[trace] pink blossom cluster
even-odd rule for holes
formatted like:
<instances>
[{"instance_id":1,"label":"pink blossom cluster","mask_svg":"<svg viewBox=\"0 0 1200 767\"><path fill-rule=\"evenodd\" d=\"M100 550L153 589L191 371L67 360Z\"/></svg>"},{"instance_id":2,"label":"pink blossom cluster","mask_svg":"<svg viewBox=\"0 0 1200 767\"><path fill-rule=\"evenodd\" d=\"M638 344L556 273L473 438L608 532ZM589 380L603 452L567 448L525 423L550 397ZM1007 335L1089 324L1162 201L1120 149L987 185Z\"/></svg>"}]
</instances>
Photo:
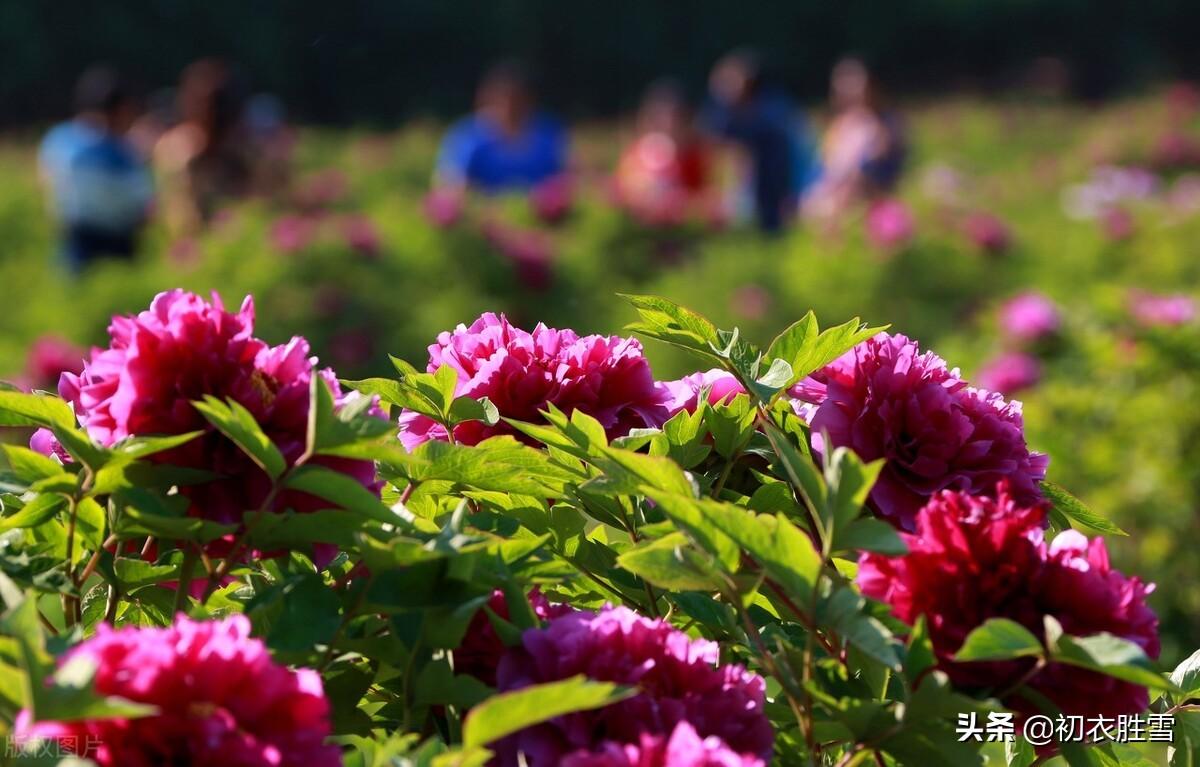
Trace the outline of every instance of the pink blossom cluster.
<instances>
[{"instance_id":1,"label":"pink blossom cluster","mask_svg":"<svg viewBox=\"0 0 1200 767\"><path fill-rule=\"evenodd\" d=\"M637 695L600 709L561 716L508 737L496 746L499 765L517 765L522 757L530 767L566 764L591 765L756 765L772 756L773 732L765 713L765 680L737 665L720 665L717 643L689 637L663 620L650 620L624 607L607 607L598 613L574 612L552 619L545 628L526 631L519 647L512 648L501 660L497 675L499 690L508 691L583 674L590 679L636 686ZM680 761L670 761L666 753L680 752Z\"/></svg>"},{"instance_id":2,"label":"pink blossom cluster","mask_svg":"<svg viewBox=\"0 0 1200 767\"><path fill-rule=\"evenodd\" d=\"M87 662L95 667L95 692L154 707L148 717L87 718L68 721L35 721L28 710L19 714L14 731L17 741L54 740L65 750L85 756L101 767L158 767L183 763L200 767L341 767L341 750L324 742L330 732L330 709L319 674L309 669L291 670L274 662L262 642L250 636L250 621L241 614L224 620L195 622L180 614L170 628L112 628L101 624L93 637L74 647L62 662Z\"/></svg>"},{"instance_id":3,"label":"pink blossom cluster","mask_svg":"<svg viewBox=\"0 0 1200 767\"><path fill-rule=\"evenodd\" d=\"M443 332L429 349L428 371L432 372L447 364L458 373L456 396L487 397L504 417L531 422L543 422L542 411L552 404L567 413L579 410L599 420L611 438L627 435L632 428L659 426L667 416L666 395L654 380L640 343L636 339L594 335L581 337L571 330L558 330L538 324L531 333L514 326L502 315L486 313L469 326L459 325L453 332ZM400 439L409 450L430 439L447 439L446 430L427 417L407 410L400 415ZM503 421L492 426L474 420L454 427L455 441L470 446L496 434L511 434L516 431Z\"/></svg>"},{"instance_id":4,"label":"pink blossom cluster","mask_svg":"<svg viewBox=\"0 0 1200 767\"><path fill-rule=\"evenodd\" d=\"M175 289L156 296L148 310L131 317L115 316L109 329L110 347L93 350L80 375L65 373L58 386L61 396L72 404L80 423L94 440L107 447L129 436L176 435L200 430L203 435L175 448L150 456L154 462L214 473L213 480L182 486L179 492L191 501L188 514L222 523L239 525L245 512L256 508L268 499L273 481L232 441L212 426L192 404L206 396L235 401L247 410L291 465L305 452L311 380L317 374L330 386L339 406L358 394L343 395L332 370L318 370L306 340L297 336L284 345L272 346L254 336L254 307L249 297L237 313L227 311L215 294L211 303L194 294ZM321 457L313 461L346 474L368 487L376 490L374 466L371 461ZM312 497L292 490L276 494L272 509L312 510L322 504ZM44 434L34 438L37 445L46 443ZM221 553L219 540L209 553Z\"/></svg>"},{"instance_id":5,"label":"pink blossom cluster","mask_svg":"<svg viewBox=\"0 0 1200 767\"><path fill-rule=\"evenodd\" d=\"M936 354L921 351L917 344L904 336L881 333L865 341L797 385L791 392L798 401L810 405L813 449L822 455L837 447L848 447L865 460L886 459L886 464L869 498L877 514L903 529L913 530L918 511L933 494L949 489L979 494L991 493L1000 479L1009 481L1014 496L1026 503L1040 498L1039 482L1044 478L1048 459L1028 449L1024 436L1020 402L1007 401L999 394L970 386Z\"/></svg>"}]
</instances>

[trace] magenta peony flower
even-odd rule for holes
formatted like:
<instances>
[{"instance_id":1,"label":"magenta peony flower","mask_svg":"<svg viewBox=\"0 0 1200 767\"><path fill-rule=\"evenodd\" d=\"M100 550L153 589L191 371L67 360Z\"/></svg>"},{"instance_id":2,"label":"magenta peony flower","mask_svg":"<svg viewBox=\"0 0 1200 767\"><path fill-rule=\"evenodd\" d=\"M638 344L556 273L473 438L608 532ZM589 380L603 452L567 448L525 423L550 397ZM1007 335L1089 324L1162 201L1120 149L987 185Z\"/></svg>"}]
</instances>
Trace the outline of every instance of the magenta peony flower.
<instances>
[{"instance_id":1,"label":"magenta peony flower","mask_svg":"<svg viewBox=\"0 0 1200 767\"><path fill-rule=\"evenodd\" d=\"M1043 616L1054 616L1069 635L1086 636L1105 631L1138 644L1151 657L1158 657L1157 618L1144 601L1154 588L1111 569L1103 539L1090 541L1074 530L1063 531L1048 546L1043 540L1043 512L1040 507L1020 505L1001 483L992 499L948 491L936 494L918 514L916 534L902 534L910 553L898 558L867 552L860 559L857 581L864 594L889 604L897 618L911 625L924 614L940 667L962 688L1002 692L1031 668L1032 659L997 662L953 662L953 658L970 632L990 618L1001 617L1018 622L1040 637L1044 632ZM1067 714L1088 716L1129 714L1143 711L1150 702L1145 688L1072 666L1053 663L1030 679L1030 686L1060 706ZM1013 694L1003 702L1021 713L1037 713L1036 704Z\"/></svg>"},{"instance_id":2,"label":"magenta peony flower","mask_svg":"<svg viewBox=\"0 0 1200 767\"><path fill-rule=\"evenodd\" d=\"M345 173L336 168L327 168L311 174L301 181L297 189L295 195L296 204L303 208L323 208L331 206L345 198L349 190L349 184Z\"/></svg>"},{"instance_id":3,"label":"magenta peony flower","mask_svg":"<svg viewBox=\"0 0 1200 767\"><path fill-rule=\"evenodd\" d=\"M1138 323L1147 327L1175 327L1189 324L1195 319L1197 311L1195 299L1183 294L1161 295L1135 290L1130 292L1128 304L1130 312Z\"/></svg>"},{"instance_id":4,"label":"magenta peony flower","mask_svg":"<svg viewBox=\"0 0 1200 767\"><path fill-rule=\"evenodd\" d=\"M1108 207L1101 215L1100 220L1102 230L1106 238L1114 242L1118 242L1126 240L1133 236L1136 226L1134 219L1125 208L1117 206Z\"/></svg>"},{"instance_id":5,"label":"magenta peony flower","mask_svg":"<svg viewBox=\"0 0 1200 767\"><path fill-rule=\"evenodd\" d=\"M1061 315L1057 306L1051 299L1040 293L1029 291L1015 296L1004 303L1000 310L999 319L1001 328L1008 337L1019 342L1034 342L1044 339L1057 333L1062 323Z\"/></svg>"},{"instance_id":6,"label":"magenta peony flower","mask_svg":"<svg viewBox=\"0 0 1200 767\"><path fill-rule=\"evenodd\" d=\"M297 336L285 345L272 347L253 336L254 310L249 296L236 314L227 312L215 293L212 304L179 289L158 294L147 310L134 317L115 317L109 329L111 343L108 349L94 349L81 375L64 374L59 385L60 394L73 405L79 420L93 439L106 446L130 436L179 434L202 429L204 436L149 458L156 462L214 472L219 476L209 482L181 487L179 492L191 501L189 514L223 523L239 524L245 511L261 506L270 491L271 481L234 443L212 428L191 403L206 395L235 400L248 410L291 465L303 454L307 429L310 380L317 373L330 384L339 405L356 394L343 397L332 370L317 371L306 340ZM316 458L313 462L341 471L369 487L376 488L373 463L337 458ZM287 490L276 497L274 509L306 511L330 506L304 494ZM221 541L214 543L212 553L219 553Z\"/></svg>"},{"instance_id":7,"label":"magenta peony flower","mask_svg":"<svg viewBox=\"0 0 1200 767\"><path fill-rule=\"evenodd\" d=\"M530 203L537 217L548 223L553 223L562 220L570 211L573 200L573 188L570 177L563 175L558 175L540 183L531 190L529 197Z\"/></svg>"},{"instance_id":8,"label":"magenta peony flower","mask_svg":"<svg viewBox=\"0 0 1200 767\"><path fill-rule=\"evenodd\" d=\"M867 235L872 244L882 249L893 249L901 247L909 242L914 234L914 220L909 208L898 199L885 199L872 204L866 215Z\"/></svg>"},{"instance_id":9,"label":"magenta peony flower","mask_svg":"<svg viewBox=\"0 0 1200 767\"><path fill-rule=\"evenodd\" d=\"M1029 451L1024 438L1020 402L1006 402L1001 395L969 386L933 352L921 353L916 343L901 335L879 334L865 341L790 390L795 399L816 406L810 419L813 449L822 454L829 448L846 446L865 460L886 459L887 463L871 493L869 501L879 515L903 529L912 530L917 512L933 494L946 488L979 494L991 492L1001 478L1009 480L1014 496L1026 503L1038 500L1048 458Z\"/></svg>"},{"instance_id":10,"label":"magenta peony flower","mask_svg":"<svg viewBox=\"0 0 1200 767\"><path fill-rule=\"evenodd\" d=\"M85 352L76 345L58 336L48 335L39 338L31 345L26 360L25 379L31 389L47 390L53 388L63 373L72 373L77 374L83 370Z\"/></svg>"},{"instance_id":11,"label":"magenta peony flower","mask_svg":"<svg viewBox=\"0 0 1200 767\"><path fill-rule=\"evenodd\" d=\"M339 227L343 240L347 246L359 254L373 258L379 254L381 247L380 235L371 219L364 215L346 215L339 220Z\"/></svg>"},{"instance_id":12,"label":"magenta peony flower","mask_svg":"<svg viewBox=\"0 0 1200 767\"><path fill-rule=\"evenodd\" d=\"M766 762L756 756L736 754L718 737L701 738L692 726L685 721L678 724L669 737L644 735L638 744L604 743L597 750L576 752L561 760L561 767L765 767Z\"/></svg>"},{"instance_id":13,"label":"magenta peony flower","mask_svg":"<svg viewBox=\"0 0 1200 767\"><path fill-rule=\"evenodd\" d=\"M982 387L1008 395L1037 385L1041 378L1041 366L1036 358L1028 354L1020 352L1011 352L998 355L983 365L976 378Z\"/></svg>"},{"instance_id":14,"label":"magenta peony flower","mask_svg":"<svg viewBox=\"0 0 1200 767\"><path fill-rule=\"evenodd\" d=\"M643 738L667 738L685 721L703 738L718 737L730 750L766 760L772 755L773 731L764 713L765 686L764 679L736 665L719 665L719 647L715 642L691 638L662 620L650 620L624 607L609 607L598 613L574 612L552 620L546 628L526 631L521 647L511 648L500 661L497 686L503 692L583 674L592 679L638 686L638 695L597 710L566 715L508 737L497 746L499 765L516 765L521 753L530 767L559 765L564 755L610 748L609 744L643 745Z\"/></svg>"},{"instance_id":15,"label":"magenta peony flower","mask_svg":"<svg viewBox=\"0 0 1200 767\"><path fill-rule=\"evenodd\" d=\"M659 384L668 394L667 407L670 417L683 410L694 412L698 404L698 398L702 389L709 387L708 404L727 404L738 394L746 392L744 388L732 374L720 369L712 369L705 372L698 372L675 381L663 382Z\"/></svg>"},{"instance_id":16,"label":"magenta peony flower","mask_svg":"<svg viewBox=\"0 0 1200 767\"><path fill-rule=\"evenodd\" d=\"M458 648L453 652L455 673L470 675L495 688L497 667L506 647L496 632L491 620L483 609L474 615ZM570 606L562 604L551 604L536 586L528 595L528 600L537 618L544 622L550 619L573 612ZM502 591L495 590L487 605L498 617L508 620L510 616L507 602Z\"/></svg>"},{"instance_id":17,"label":"magenta peony flower","mask_svg":"<svg viewBox=\"0 0 1200 767\"><path fill-rule=\"evenodd\" d=\"M753 320L761 320L766 316L771 306L772 301L770 292L761 285L750 283L741 286L732 292L730 299L731 308L736 315Z\"/></svg>"},{"instance_id":18,"label":"magenta peony flower","mask_svg":"<svg viewBox=\"0 0 1200 767\"><path fill-rule=\"evenodd\" d=\"M278 217L272 224L270 231L270 241L274 249L282 253L289 254L298 252L310 246L317 236L317 222L311 217L290 214Z\"/></svg>"},{"instance_id":19,"label":"magenta peony flower","mask_svg":"<svg viewBox=\"0 0 1200 767\"><path fill-rule=\"evenodd\" d=\"M505 317L486 312L468 328L461 324L452 332L443 332L430 348L429 372L447 363L458 372L457 396L488 397L504 417L531 422L544 422L541 412L550 403L568 413L578 409L600 421L612 439L625 435L633 428L658 426L666 419L665 391L656 386L640 343L635 339L596 335L581 337L571 330L557 330L539 324L531 333L511 325ZM447 439L444 429L425 417L407 410L400 415L400 439L409 450L430 439ZM517 434L504 421L492 427L476 421L455 426L455 440L470 446L496 434Z\"/></svg>"},{"instance_id":20,"label":"magenta peony flower","mask_svg":"<svg viewBox=\"0 0 1200 767\"><path fill-rule=\"evenodd\" d=\"M308 669L291 670L274 662L262 642L250 637L250 620L240 614L221 621L195 622L180 614L170 628L111 628L105 625L64 657L64 662L85 659L96 666L95 687L99 693L155 706L158 712L144 718L86 719L63 722L34 722L28 710L19 715L13 733L18 741L45 739L57 742L65 751L85 756L103 767L158 767L177 764L217 767L341 767L340 749L323 743L330 733L329 708L318 673Z\"/></svg>"},{"instance_id":21,"label":"magenta peony flower","mask_svg":"<svg viewBox=\"0 0 1200 767\"><path fill-rule=\"evenodd\" d=\"M968 216L963 223L963 231L969 241L982 252L990 254L1001 254L1008 250L1012 241L1011 231L1003 220L993 215L985 213L975 213Z\"/></svg>"},{"instance_id":22,"label":"magenta peony flower","mask_svg":"<svg viewBox=\"0 0 1200 767\"><path fill-rule=\"evenodd\" d=\"M459 222L463 216L465 209L465 193L461 190L449 188L438 188L431 191L425 198L423 208L426 218L438 228L448 228Z\"/></svg>"}]
</instances>

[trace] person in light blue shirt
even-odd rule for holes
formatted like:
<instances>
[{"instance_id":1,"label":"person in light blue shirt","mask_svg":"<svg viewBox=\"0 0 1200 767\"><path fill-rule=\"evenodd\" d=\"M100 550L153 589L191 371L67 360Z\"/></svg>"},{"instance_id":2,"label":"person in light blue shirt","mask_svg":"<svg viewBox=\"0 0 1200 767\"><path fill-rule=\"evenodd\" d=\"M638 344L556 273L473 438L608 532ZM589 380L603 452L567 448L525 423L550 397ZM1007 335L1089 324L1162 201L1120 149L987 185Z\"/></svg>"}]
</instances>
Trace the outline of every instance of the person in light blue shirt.
<instances>
[{"instance_id":1,"label":"person in light blue shirt","mask_svg":"<svg viewBox=\"0 0 1200 767\"><path fill-rule=\"evenodd\" d=\"M143 160L124 137L138 115L137 104L128 85L113 69L97 65L83 74L76 88L77 116L52 128L43 139L39 151L40 172L49 192L51 206L60 231L62 256L68 268L76 272L101 256L132 258L153 196L151 176Z\"/></svg>"},{"instance_id":2,"label":"person in light blue shirt","mask_svg":"<svg viewBox=\"0 0 1200 767\"><path fill-rule=\"evenodd\" d=\"M435 174L435 184L441 188L473 189L488 194L529 190L567 170L568 136L562 124L549 114L537 110L528 80L518 67L507 64L492 68L478 89L475 112L454 124L442 142Z\"/></svg>"}]
</instances>

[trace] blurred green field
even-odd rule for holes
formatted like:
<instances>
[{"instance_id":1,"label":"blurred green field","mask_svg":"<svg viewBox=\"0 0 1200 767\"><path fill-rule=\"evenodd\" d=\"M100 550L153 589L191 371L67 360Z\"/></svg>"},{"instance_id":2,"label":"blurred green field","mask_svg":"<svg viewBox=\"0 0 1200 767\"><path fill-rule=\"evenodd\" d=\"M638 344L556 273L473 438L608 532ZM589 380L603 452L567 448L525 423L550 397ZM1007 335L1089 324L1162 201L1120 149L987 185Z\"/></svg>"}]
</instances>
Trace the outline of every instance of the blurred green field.
<instances>
[{"instance_id":1,"label":"blurred green field","mask_svg":"<svg viewBox=\"0 0 1200 767\"><path fill-rule=\"evenodd\" d=\"M1048 103L950 101L910 106L913 163L899 194L916 214L915 237L901 248L885 252L867 243L860 218L849 219L837 234L798 228L776 240L736 227L713 233L698 225L657 231L638 224L608 203L603 181L621 146L619 126L590 126L577 131L575 149L581 182L575 208L563 223L539 229L554 253L551 290L525 288L511 265L475 227L439 229L422 212L439 126L415 125L393 133L304 130L297 154L297 187L328 191L320 205L258 199L229 209L204 237L179 241L154 228L137 264L105 264L71 280L55 265L52 228L36 180L33 137L0 140L0 278L5 304L0 320L0 376L19 376L33 340L52 333L81 344L102 342L109 315L139 310L162 288L218 290L231 305L248 293L256 296L260 335L274 341L305 334L323 361L348 378L388 371L388 353L419 362L435 334L490 310L506 312L514 321L573 327L582 332L617 332L633 315L614 294L625 291L666 295L758 340L813 308L826 324L857 316L915 337L969 374L1002 348L995 310L1008 297L1030 288L1043 292L1062 306L1066 326L1057 342L1038 349L1044 369L1043 383L1023 394L1031 444L1052 456L1050 476L1131 534L1110 541L1118 566L1160 584L1153 601L1164 623L1164 666L1173 666L1200 635L1200 568L1188 542L1200 539L1200 327L1144 329L1132 322L1126 307L1129 289L1196 294L1200 281L1200 213L1177 193L1195 179L1176 166L1158 172L1160 192L1124 205L1134 224L1129 237L1112 239L1098 221L1070 219L1061 203L1066 187L1086 180L1097 164L1147 165L1163 134L1168 106L1163 98L1149 97L1096 108ZM981 211L997 215L1011 227L1012 245L1002 254L985 254L961 231L967 214ZM695 363L669 348L647 349L660 379L692 372ZM379 248L354 248L343 233L351 215L365 216L379 236ZM500 214L518 226L537 227L525 200L508 200ZM312 241L287 253L279 248L280 233L299 228Z\"/></svg>"}]
</instances>

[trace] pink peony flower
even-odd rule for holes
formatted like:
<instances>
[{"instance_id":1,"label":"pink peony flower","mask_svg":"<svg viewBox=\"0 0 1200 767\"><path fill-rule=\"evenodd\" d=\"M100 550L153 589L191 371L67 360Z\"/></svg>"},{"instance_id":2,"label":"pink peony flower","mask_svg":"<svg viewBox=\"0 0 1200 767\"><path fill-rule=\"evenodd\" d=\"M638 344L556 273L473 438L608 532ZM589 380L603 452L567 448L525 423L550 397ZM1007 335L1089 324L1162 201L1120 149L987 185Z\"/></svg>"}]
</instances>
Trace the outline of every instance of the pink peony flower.
<instances>
[{"instance_id":1,"label":"pink peony flower","mask_svg":"<svg viewBox=\"0 0 1200 767\"><path fill-rule=\"evenodd\" d=\"M904 336L881 333L863 342L792 389L794 398L816 406L811 415L812 447L821 454L834 447L849 447L865 460L886 459L887 463L869 497L877 514L905 530L913 529L916 513L935 492L951 489L974 493L991 493L1000 479L1007 479L1017 500L1030 503L1040 498L1039 481L1044 477L1048 458L1029 451L1024 438L1020 402L1006 402L1000 394L970 387L933 352L921 353L917 344Z\"/></svg>"},{"instance_id":2,"label":"pink peony flower","mask_svg":"<svg viewBox=\"0 0 1200 767\"><path fill-rule=\"evenodd\" d=\"M1090 541L1074 530L1063 531L1048 546L1043 540L1043 512L1040 507L1020 505L1001 483L992 499L948 491L936 494L918 514L916 534L902 534L910 553L898 558L867 552L860 559L857 581L864 594L889 604L897 618L911 625L924 614L940 667L962 688L1002 692L1031 668L1033 659L993 662L955 662L953 658L970 632L990 618L1002 617L1016 621L1038 636L1044 635L1044 616L1054 616L1069 635L1084 636L1107 632L1138 644L1150 657L1158 657L1157 618L1144 601L1154 588L1111 569L1103 539ZM1150 703L1145 688L1072 666L1053 663L1030 679L1029 685L1071 715L1095 716L1139 713ZM1003 702L1025 714L1038 712L1035 704L1013 693Z\"/></svg>"},{"instance_id":3,"label":"pink peony flower","mask_svg":"<svg viewBox=\"0 0 1200 767\"><path fill-rule=\"evenodd\" d=\"M1136 225L1132 216L1125 208L1117 206L1108 207L1101 215L1100 220L1102 231L1107 239L1114 242L1124 241L1132 237L1136 229Z\"/></svg>"},{"instance_id":4,"label":"pink peony flower","mask_svg":"<svg viewBox=\"0 0 1200 767\"><path fill-rule=\"evenodd\" d=\"M681 411L694 412L698 404L698 398L702 389L709 387L708 404L727 404L738 394L746 392L744 388L732 374L720 369L712 369L705 372L698 372L677 380L660 383L660 387L666 390L668 396L667 403L668 414L672 416Z\"/></svg>"},{"instance_id":5,"label":"pink peony flower","mask_svg":"<svg viewBox=\"0 0 1200 767\"><path fill-rule=\"evenodd\" d=\"M309 175L300 184L295 195L296 204L304 208L322 208L331 206L346 197L349 187L348 179L342 171L336 168L327 168Z\"/></svg>"},{"instance_id":6,"label":"pink peony flower","mask_svg":"<svg viewBox=\"0 0 1200 767\"><path fill-rule=\"evenodd\" d=\"M982 387L1008 395L1035 386L1041 379L1041 366L1036 358L1023 352L1011 352L998 355L986 363L980 370L976 378Z\"/></svg>"},{"instance_id":7,"label":"pink peony flower","mask_svg":"<svg viewBox=\"0 0 1200 767\"><path fill-rule=\"evenodd\" d=\"M596 335L581 337L571 330L557 330L539 324L531 333L512 326L505 317L486 312L469 327L460 324L453 332L443 332L429 349L430 359L427 368L431 373L446 363L458 372L457 396L488 397L504 417L537 423L545 421L540 413L550 403L568 413L578 409L599 420L612 438L626 435L633 428L658 426L666 419L665 394L655 383L639 342L635 339ZM409 450L430 439L447 439L444 428L416 413L407 410L400 415L400 439ZM455 440L470 446L496 434L516 434L515 430L503 422L490 427L480 422L466 422L455 427Z\"/></svg>"},{"instance_id":8,"label":"pink peony flower","mask_svg":"<svg viewBox=\"0 0 1200 767\"><path fill-rule=\"evenodd\" d=\"M1057 333L1062 321L1060 312L1056 304L1043 294L1030 291L1018 295L1006 301L1000 310L999 319L1002 330L1012 339L1021 342L1032 342L1041 340Z\"/></svg>"},{"instance_id":9,"label":"pink peony flower","mask_svg":"<svg viewBox=\"0 0 1200 767\"><path fill-rule=\"evenodd\" d=\"M58 336L48 335L39 338L31 345L26 360L26 379L32 389L47 390L53 388L63 373L72 373L77 374L83 370L84 351L74 344Z\"/></svg>"},{"instance_id":10,"label":"pink peony flower","mask_svg":"<svg viewBox=\"0 0 1200 767\"><path fill-rule=\"evenodd\" d=\"M339 221L339 227L343 240L347 246L359 254L370 257L378 256L381 248L381 238L373 222L366 215L350 215L342 217Z\"/></svg>"},{"instance_id":11,"label":"pink peony flower","mask_svg":"<svg viewBox=\"0 0 1200 767\"><path fill-rule=\"evenodd\" d=\"M448 228L459 222L464 214L465 206L465 194L462 190L447 188L434 188L425 198L423 208L426 218L438 228Z\"/></svg>"},{"instance_id":12,"label":"pink peony flower","mask_svg":"<svg viewBox=\"0 0 1200 767\"><path fill-rule=\"evenodd\" d=\"M733 291L730 301L733 312L739 316L753 320L760 320L765 317L771 306L771 294L766 288L760 285L751 283L743 285Z\"/></svg>"},{"instance_id":13,"label":"pink peony flower","mask_svg":"<svg viewBox=\"0 0 1200 767\"><path fill-rule=\"evenodd\" d=\"M323 743L330 733L329 708L318 673L308 669L291 670L274 662L262 642L250 636L250 621L241 614L219 621L195 622L180 614L170 628L111 628L105 625L64 657L64 662L84 659L96 665L95 684L96 692L154 706L158 712L142 718L85 719L62 722L34 722L28 710L19 715L13 733L18 741L43 739L57 742L65 751L85 756L102 767L156 767L179 764L212 767L341 767L340 749Z\"/></svg>"},{"instance_id":14,"label":"pink peony flower","mask_svg":"<svg viewBox=\"0 0 1200 767\"><path fill-rule=\"evenodd\" d=\"M678 724L669 737L644 735L638 744L604 743L597 750L572 753L561 761L561 767L765 767L766 762L757 756L736 754L718 737L701 738L692 726L685 721Z\"/></svg>"},{"instance_id":15,"label":"pink peony flower","mask_svg":"<svg viewBox=\"0 0 1200 767\"><path fill-rule=\"evenodd\" d=\"M1008 250L1012 242L1011 230L1003 220L993 215L985 213L975 213L968 216L963 223L963 231L969 241L982 252L990 254L1001 254Z\"/></svg>"},{"instance_id":16,"label":"pink peony flower","mask_svg":"<svg viewBox=\"0 0 1200 767\"><path fill-rule=\"evenodd\" d=\"M573 188L570 178L565 175L560 175L551 178L539 184L531 190L529 198L531 206L538 218L545 222L552 223L562 220L570 211L573 200Z\"/></svg>"},{"instance_id":17,"label":"pink peony flower","mask_svg":"<svg viewBox=\"0 0 1200 767\"><path fill-rule=\"evenodd\" d=\"M217 473L212 481L181 487L179 492L192 502L188 514L227 524L239 524L244 513L261 505L270 493L271 479L234 443L212 427L191 404L206 395L235 400L248 410L291 465L305 452L311 376L320 374L329 384L339 405L345 401L332 370L317 371L306 340L297 336L285 345L272 347L253 336L254 310L249 296L236 314L226 311L215 293L212 304L179 289L158 294L147 310L133 317L115 317L109 329L111 346L93 350L80 375L64 374L59 385L60 394L73 405L79 420L92 438L106 447L129 436L169 435L201 430L205 435L178 447L149 457L151 461ZM318 458L312 461L345 473L367 487L376 488L373 463L339 458ZM307 511L330 506L308 495L286 490L275 498L274 509ZM212 553L219 553L221 541L214 543Z\"/></svg>"},{"instance_id":18,"label":"pink peony flower","mask_svg":"<svg viewBox=\"0 0 1200 767\"><path fill-rule=\"evenodd\" d=\"M908 207L898 199L884 199L872 204L867 213L866 224L868 238L875 247L886 249L894 249L906 245L914 236L914 219Z\"/></svg>"},{"instance_id":19,"label":"pink peony flower","mask_svg":"<svg viewBox=\"0 0 1200 767\"><path fill-rule=\"evenodd\" d=\"M1135 320L1140 324L1147 327L1176 327L1191 323L1196 317L1196 303L1194 299L1184 294L1160 295L1134 290L1129 294L1129 309Z\"/></svg>"},{"instance_id":20,"label":"pink peony flower","mask_svg":"<svg viewBox=\"0 0 1200 767\"><path fill-rule=\"evenodd\" d=\"M459 647L453 651L455 674L468 674L495 688L497 667L506 647L495 630L490 618L484 610L480 610L474 616ZM536 586L527 596L536 617L543 622L574 611L570 606L562 604L551 604ZM486 606L501 618L508 620L510 616L508 604L502 591L496 589Z\"/></svg>"},{"instance_id":21,"label":"pink peony flower","mask_svg":"<svg viewBox=\"0 0 1200 767\"><path fill-rule=\"evenodd\" d=\"M290 254L300 251L310 246L317 236L317 222L311 217L290 214L279 217L272 223L269 236L273 248L281 253Z\"/></svg>"},{"instance_id":22,"label":"pink peony flower","mask_svg":"<svg viewBox=\"0 0 1200 767\"><path fill-rule=\"evenodd\" d=\"M543 291L550 287L553 277L553 265L554 255L553 242L548 235L539 231L514 227L492 220L484 224L483 231L486 238L513 264L518 279L523 286L533 291Z\"/></svg>"},{"instance_id":23,"label":"pink peony flower","mask_svg":"<svg viewBox=\"0 0 1200 767\"><path fill-rule=\"evenodd\" d=\"M526 631L520 648L511 648L501 660L498 672L499 690L507 691L584 674L590 679L638 686L638 695L597 710L566 715L508 737L497 746L499 765L516 765L521 753L530 767L558 765L567 754L612 748L609 744L643 745L645 738L669 738L684 721L703 738L717 737L731 750L764 760L772 756L773 732L764 712L765 686L764 679L736 665L719 665L719 647L715 642L692 638L661 620L650 620L624 607L608 607L599 613L575 612L553 619L546 628Z\"/></svg>"}]
</instances>

